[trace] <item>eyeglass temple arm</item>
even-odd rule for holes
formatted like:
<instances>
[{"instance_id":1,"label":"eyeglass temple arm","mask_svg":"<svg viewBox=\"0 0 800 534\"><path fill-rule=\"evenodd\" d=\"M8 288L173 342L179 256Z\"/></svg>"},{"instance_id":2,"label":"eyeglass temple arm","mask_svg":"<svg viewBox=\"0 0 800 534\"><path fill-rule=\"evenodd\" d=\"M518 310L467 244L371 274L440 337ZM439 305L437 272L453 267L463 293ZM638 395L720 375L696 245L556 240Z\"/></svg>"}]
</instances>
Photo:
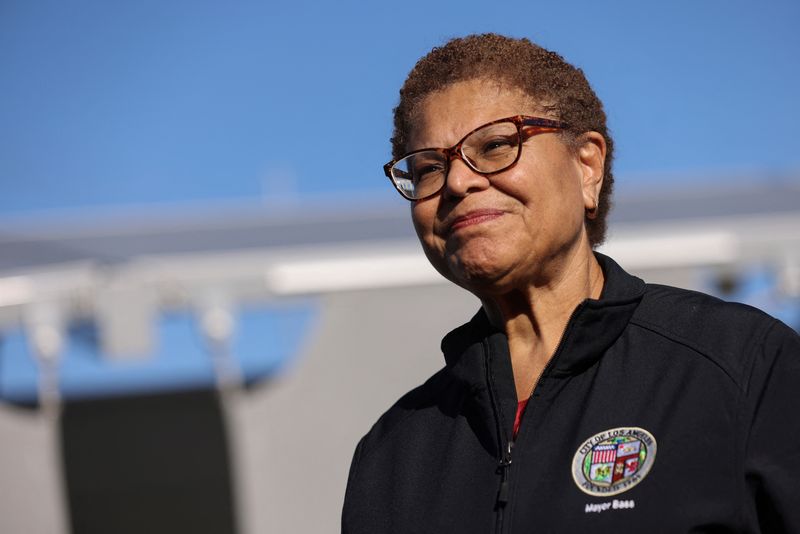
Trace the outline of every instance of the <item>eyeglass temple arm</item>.
<instances>
[{"instance_id":1,"label":"eyeglass temple arm","mask_svg":"<svg viewBox=\"0 0 800 534\"><path fill-rule=\"evenodd\" d=\"M522 119L522 126L532 126L551 129L566 129L570 126L566 122L550 119L534 117L530 117Z\"/></svg>"}]
</instances>

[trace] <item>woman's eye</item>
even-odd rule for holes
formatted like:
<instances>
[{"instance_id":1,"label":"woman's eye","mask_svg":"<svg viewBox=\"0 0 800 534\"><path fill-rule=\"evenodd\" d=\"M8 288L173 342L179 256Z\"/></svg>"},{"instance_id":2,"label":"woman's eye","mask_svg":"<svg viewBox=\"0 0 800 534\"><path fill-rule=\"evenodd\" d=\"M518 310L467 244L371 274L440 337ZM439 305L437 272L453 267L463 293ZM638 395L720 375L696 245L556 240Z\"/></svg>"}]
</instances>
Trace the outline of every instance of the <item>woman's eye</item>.
<instances>
[{"instance_id":1,"label":"woman's eye","mask_svg":"<svg viewBox=\"0 0 800 534\"><path fill-rule=\"evenodd\" d=\"M495 137L484 142L481 147L481 154L488 155L506 151L516 146L516 139L512 139L509 137L503 136L501 137Z\"/></svg>"},{"instance_id":2,"label":"woman's eye","mask_svg":"<svg viewBox=\"0 0 800 534\"><path fill-rule=\"evenodd\" d=\"M418 165L415 165L413 173L415 181L420 182L435 177L444 170L444 165L440 162L430 162L428 163L422 163Z\"/></svg>"}]
</instances>

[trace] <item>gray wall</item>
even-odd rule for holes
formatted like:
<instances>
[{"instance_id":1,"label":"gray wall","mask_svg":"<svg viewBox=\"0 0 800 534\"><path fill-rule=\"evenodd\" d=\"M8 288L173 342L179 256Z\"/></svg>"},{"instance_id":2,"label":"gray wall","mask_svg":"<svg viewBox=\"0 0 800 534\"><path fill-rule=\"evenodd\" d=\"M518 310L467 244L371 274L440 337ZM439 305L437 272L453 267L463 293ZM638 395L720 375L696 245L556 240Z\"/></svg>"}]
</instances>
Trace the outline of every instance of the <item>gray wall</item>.
<instances>
[{"instance_id":1,"label":"gray wall","mask_svg":"<svg viewBox=\"0 0 800 534\"><path fill-rule=\"evenodd\" d=\"M339 532L341 508L349 465L357 441L396 399L444 365L438 344L442 335L470 318L478 308L478 300L453 286L437 286L330 294L326 296L319 328L296 366L274 383L238 399L233 435L236 440L243 520L248 534L275 532L312 533Z\"/></svg>"}]
</instances>

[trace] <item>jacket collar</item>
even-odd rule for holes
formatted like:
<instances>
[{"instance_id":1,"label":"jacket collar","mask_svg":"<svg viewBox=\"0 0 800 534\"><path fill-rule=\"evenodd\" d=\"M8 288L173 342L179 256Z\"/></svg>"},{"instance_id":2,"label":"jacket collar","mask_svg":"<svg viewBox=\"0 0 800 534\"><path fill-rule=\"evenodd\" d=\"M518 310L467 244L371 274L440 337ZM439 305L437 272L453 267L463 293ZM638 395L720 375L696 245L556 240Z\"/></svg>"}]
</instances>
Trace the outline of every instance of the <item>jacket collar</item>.
<instances>
[{"instance_id":1,"label":"jacket collar","mask_svg":"<svg viewBox=\"0 0 800 534\"><path fill-rule=\"evenodd\" d=\"M642 280L627 273L609 257L594 253L603 270L605 279L603 290L599 299L586 299L575 310L562 338L551 365L550 376L562 376L576 374L587 368L597 361L622 333L643 296L646 285ZM489 349L494 356L495 361L505 359L509 363L502 366L511 369L506 334L492 326L482 308L470 321L449 333L442 341L442 349L448 367L455 378L472 389L482 389L486 387L485 349Z\"/></svg>"}]
</instances>

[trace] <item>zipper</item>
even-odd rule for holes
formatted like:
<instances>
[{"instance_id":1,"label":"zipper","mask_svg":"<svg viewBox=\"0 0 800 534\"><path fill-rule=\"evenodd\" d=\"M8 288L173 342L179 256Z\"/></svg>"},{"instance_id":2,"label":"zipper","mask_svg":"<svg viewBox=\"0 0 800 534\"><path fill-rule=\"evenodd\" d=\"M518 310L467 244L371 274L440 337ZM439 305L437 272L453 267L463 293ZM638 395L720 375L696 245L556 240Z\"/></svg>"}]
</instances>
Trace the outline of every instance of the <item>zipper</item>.
<instances>
[{"instance_id":1,"label":"zipper","mask_svg":"<svg viewBox=\"0 0 800 534\"><path fill-rule=\"evenodd\" d=\"M486 377L497 430L499 450L502 451L497 471L500 475L500 484L496 499L496 507L497 511L495 529L496 534L502 534L505 508L510 499L510 486L509 482L512 459L512 452L514 445L514 440L505 440L497 401L495 397L493 385L491 378L489 357L490 353L488 343L484 338L483 343L487 362L486 369ZM551 367L563 349L564 341L569 330L572 326L574 318L585 308L587 300L583 300L572 312L566 324L553 354L537 377L532 387L528 402L520 419L520 433L523 420L531 399L537 388L541 379Z\"/></svg>"},{"instance_id":2,"label":"zipper","mask_svg":"<svg viewBox=\"0 0 800 534\"><path fill-rule=\"evenodd\" d=\"M513 441L506 439L501 421L501 416L494 390L493 380L491 378L491 353L488 342L485 338L483 344L484 354L486 362L485 370L490 400L494 414L494 419L497 432L498 446L498 450L502 451L497 471L501 479L497 494L495 506L496 508L496 516L495 533L498 534L502 533L504 509L509 499L509 472L511 464L511 453L513 446Z\"/></svg>"},{"instance_id":3,"label":"zipper","mask_svg":"<svg viewBox=\"0 0 800 534\"><path fill-rule=\"evenodd\" d=\"M501 479L496 501L497 511L496 533L502 533L503 519L505 507L509 500L509 475L510 467L512 462L511 455L514 444L514 440L510 440L500 460L498 470L500 471Z\"/></svg>"}]
</instances>

